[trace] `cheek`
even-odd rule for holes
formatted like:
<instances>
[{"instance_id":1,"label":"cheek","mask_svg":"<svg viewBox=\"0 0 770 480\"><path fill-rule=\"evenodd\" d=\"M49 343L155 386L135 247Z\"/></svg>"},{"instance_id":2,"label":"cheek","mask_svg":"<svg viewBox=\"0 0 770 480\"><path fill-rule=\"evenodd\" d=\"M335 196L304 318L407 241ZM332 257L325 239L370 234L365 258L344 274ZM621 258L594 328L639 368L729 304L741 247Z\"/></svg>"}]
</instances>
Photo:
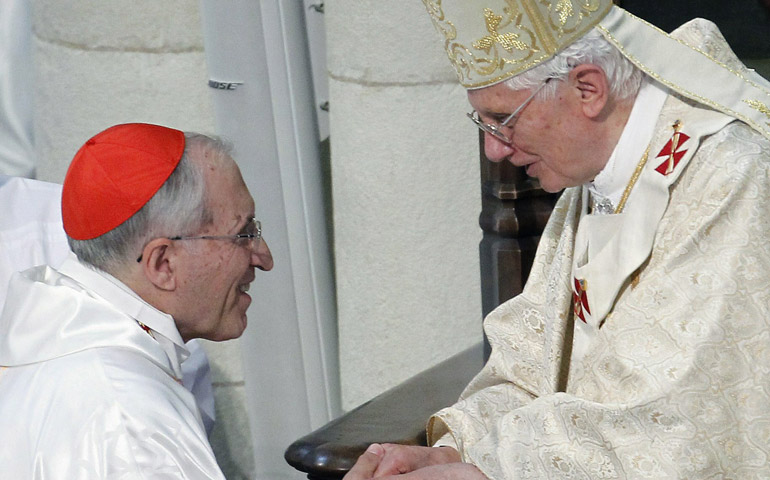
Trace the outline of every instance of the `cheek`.
<instances>
[{"instance_id":1,"label":"cheek","mask_svg":"<svg viewBox=\"0 0 770 480\"><path fill-rule=\"evenodd\" d=\"M239 264L241 256L238 251L239 249L230 247L225 249L221 248L216 250L210 251L202 264L203 268L207 271L208 276L212 277L216 277L221 281L227 274L233 270L235 264Z\"/></svg>"},{"instance_id":2,"label":"cheek","mask_svg":"<svg viewBox=\"0 0 770 480\"><path fill-rule=\"evenodd\" d=\"M251 257L250 252L244 248L240 248L227 258L221 258L221 262L218 266L218 273L223 283L227 284L228 288L232 287L236 288L241 282L251 265L250 261Z\"/></svg>"},{"instance_id":3,"label":"cheek","mask_svg":"<svg viewBox=\"0 0 770 480\"><path fill-rule=\"evenodd\" d=\"M568 123L561 119L556 119L552 122L543 123L536 133L539 142L543 150L543 156L552 167L561 170L571 170L570 160L573 148L569 146L575 143L570 141L570 133Z\"/></svg>"}]
</instances>

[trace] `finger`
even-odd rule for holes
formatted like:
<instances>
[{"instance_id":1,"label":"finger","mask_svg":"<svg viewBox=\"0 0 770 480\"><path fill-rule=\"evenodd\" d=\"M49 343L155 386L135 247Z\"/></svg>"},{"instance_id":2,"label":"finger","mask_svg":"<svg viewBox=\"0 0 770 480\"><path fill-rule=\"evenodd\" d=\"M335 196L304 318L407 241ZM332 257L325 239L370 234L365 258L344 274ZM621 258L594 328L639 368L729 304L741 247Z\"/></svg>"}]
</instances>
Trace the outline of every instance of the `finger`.
<instances>
[{"instance_id":1,"label":"finger","mask_svg":"<svg viewBox=\"0 0 770 480\"><path fill-rule=\"evenodd\" d=\"M408 473L393 476L377 477L377 480L490 480L484 474L473 465L462 463L451 463L449 464L435 465L418 469Z\"/></svg>"},{"instance_id":2,"label":"finger","mask_svg":"<svg viewBox=\"0 0 770 480\"><path fill-rule=\"evenodd\" d=\"M384 454L374 473L374 477L382 477L399 474L407 473L419 467L415 458L419 453L421 447L407 446L396 444L382 444Z\"/></svg>"},{"instance_id":3,"label":"finger","mask_svg":"<svg viewBox=\"0 0 770 480\"><path fill-rule=\"evenodd\" d=\"M407 473L422 468L432 465L447 463L460 462L460 455L456 450L450 447L441 447L409 446L394 444L382 444L385 454L374 473L375 477Z\"/></svg>"},{"instance_id":4,"label":"finger","mask_svg":"<svg viewBox=\"0 0 770 480\"><path fill-rule=\"evenodd\" d=\"M376 469L385 453L385 451L381 445L377 444L372 444L367 449L358 459L355 464L343 478L343 480L363 480L372 478Z\"/></svg>"}]
</instances>

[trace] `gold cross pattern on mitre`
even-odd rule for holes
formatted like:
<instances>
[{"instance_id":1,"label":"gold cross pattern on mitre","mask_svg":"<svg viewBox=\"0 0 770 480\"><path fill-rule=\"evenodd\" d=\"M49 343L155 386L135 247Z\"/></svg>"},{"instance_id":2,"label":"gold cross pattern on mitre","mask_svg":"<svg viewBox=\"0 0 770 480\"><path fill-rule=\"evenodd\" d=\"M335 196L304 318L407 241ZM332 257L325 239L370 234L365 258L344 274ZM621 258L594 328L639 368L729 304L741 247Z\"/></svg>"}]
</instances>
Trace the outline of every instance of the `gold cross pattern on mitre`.
<instances>
[{"instance_id":1,"label":"gold cross pattern on mitre","mask_svg":"<svg viewBox=\"0 0 770 480\"><path fill-rule=\"evenodd\" d=\"M610 11L613 1L606 0L423 0L434 24L444 38L445 49L462 85L467 88L480 88L494 84L523 72L551 58L590 30Z\"/></svg>"}]
</instances>

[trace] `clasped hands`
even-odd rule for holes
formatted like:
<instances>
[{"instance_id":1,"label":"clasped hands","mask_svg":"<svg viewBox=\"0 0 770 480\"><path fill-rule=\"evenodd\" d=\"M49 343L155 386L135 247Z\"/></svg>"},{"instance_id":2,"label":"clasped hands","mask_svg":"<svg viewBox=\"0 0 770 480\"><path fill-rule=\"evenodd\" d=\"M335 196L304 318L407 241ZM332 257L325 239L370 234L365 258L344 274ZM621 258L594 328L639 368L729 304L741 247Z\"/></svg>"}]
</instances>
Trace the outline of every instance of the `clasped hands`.
<instances>
[{"instance_id":1,"label":"clasped hands","mask_svg":"<svg viewBox=\"0 0 770 480\"><path fill-rule=\"evenodd\" d=\"M359 458L343 480L393 479L410 480L427 480L431 479L454 480L489 480L474 466L467 463L462 463L460 455L453 447L433 447L411 446L392 444L372 444Z\"/></svg>"}]
</instances>

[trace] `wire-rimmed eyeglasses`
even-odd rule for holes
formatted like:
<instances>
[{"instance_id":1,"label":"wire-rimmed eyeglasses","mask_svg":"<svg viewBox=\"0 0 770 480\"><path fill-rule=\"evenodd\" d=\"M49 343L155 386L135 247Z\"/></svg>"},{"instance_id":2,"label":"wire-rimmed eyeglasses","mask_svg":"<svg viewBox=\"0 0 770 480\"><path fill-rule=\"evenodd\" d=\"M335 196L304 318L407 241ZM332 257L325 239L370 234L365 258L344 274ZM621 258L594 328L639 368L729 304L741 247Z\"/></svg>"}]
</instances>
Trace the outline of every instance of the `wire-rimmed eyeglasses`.
<instances>
[{"instance_id":1,"label":"wire-rimmed eyeglasses","mask_svg":"<svg viewBox=\"0 0 770 480\"><path fill-rule=\"evenodd\" d=\"M242 230L242 233L231 235L211 235L189 236L182 236L166 237L170 240L193 240L198 239L221 240L225 240L229 239L235 241L248 239L257 242L262 238L262 233L261 222L253 218L252 217Z\"/></svg>"},{"instance_id":2,"label":"wire-rimmed eyeglasses","mask_svg":"<svg viewBox=\"0 0 770 480\"><path fill-rule=\"evenodd\" d=\"M511 135L506 136L502 131L502 128L510 126L508 124L517 117L522 110L533 100L536 95L552 78L547 78L544 82L537 87L524 101L524 102L509 115L498 125L487 123L482 121L475 110L467 114L467 115L479 129L494 136L494 137L507 144L511 144ZM512 130L513 125L510 125Z\"/></svg>"},{"instance_id":3,"label":"wire-rimmed eyeglasses","mask_svg":"<svg viewBox=\"0 0 770 480\"><path fill-rule=\"evenodd\" d=\"M258 244L262 238L262 231L261 222L252 217L246 224L240 233L232 235L209 235L187 236L181 236L165 237L168 239L174 241L203 239L210 240L231 240L235 242L246 240L253 245ZM142 254L137 258L137 262L141 262Z\"/></svg>"}]
</instances>

